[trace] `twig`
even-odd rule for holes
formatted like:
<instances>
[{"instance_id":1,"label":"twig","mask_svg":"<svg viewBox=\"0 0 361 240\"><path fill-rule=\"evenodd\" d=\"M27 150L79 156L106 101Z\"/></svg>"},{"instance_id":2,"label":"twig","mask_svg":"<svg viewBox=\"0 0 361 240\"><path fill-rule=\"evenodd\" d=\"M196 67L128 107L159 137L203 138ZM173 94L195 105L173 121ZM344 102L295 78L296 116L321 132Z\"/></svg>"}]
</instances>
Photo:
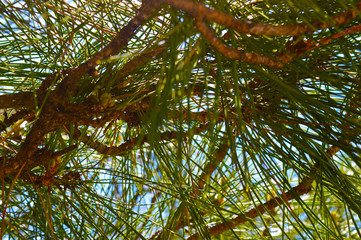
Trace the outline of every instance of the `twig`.
<instances>
[{"instance_id":1,"label":"twig","mask_svg":"<svg viewBox=\"0 0 361 240\"><path fill-rule=\"evenodd\" d=\"M12 125L14 124L21 119L25 119L27 121L31 121L34 119L35 115L35 113L31 111L27 110L21 110L13 114L8 118L5 118L4 121L4 125L1 125L0 127L0 131L4 131L7 127Z\"/></svg>"},{"instance_id":2,"label":"twig","mask_svg":"<svg viewBox=\"0 0 361 240\"><path fill-rule=\"evenodd\" d=\"M312 42L308 44L307 45L304 50L304 52L312 50L320 47L325 45L329 43L333 40L341 37L352 33L361 31L361 25L356 25L358 26L354 26L335 34L330 37L322 39L319 41L314 43Z\"/></svg>"},{"instance_id":3,"label":"twig","mask_svg":"<svg viewBox=\"0 0 361 240\"><path fill-rule=\"evenodd\" d=\"M118 54L120 50L126 46L128 42L135 34L137 29L146 22L146 21L155 10L160 6L160 2L157 0L153 0L151 1L147 1L147 3L142 5L137 14L125 27L123 27L110 43L97 53L91 57L92 58L75 68L69 73L68 77L63 80L62 83L57 86L56 91L56 97L63 96L63 98L58 100L59 103L66 103L66 94L76 92L79 87L76 83L76 81L93 69L103 61L111 56Z\"/></svg>"},{"instance_id":4,"label":"twig","mask_svg":"<svg viewBox=\"0 0 361 240\"><path fill-rule=\"evenodd\" d=\"M135 35L136 31L161 4L157 0L153 0L148 2L140 8L137 14L117 35L109 44L97 53L90 59L84 63L73 69L69 73L49 96L47 101L45 104L37 122L33 126L28 134L17 155L15 162L19 162L19 165L30 160L31 156L35 153L43 138L46 134L62 125L58 118L57 109L62 108L67 104L67 94L73 94L78 90L79 86L76 82L90 70L99 65L101 61L119 52L121 48L125 47L130 39Z\"/></svg>"},{"instance_id":5,"label":"twig","mask_svg":"<svg viewBox=\"0 0 361 240\"><path fill-rule=\"evenodd\" d=\"M348 22L357 17L358 13L361 9L361 1L356 4L354 9L350 9L344 12L331 17L331 21L329 22L314 21L310 23L298 23L290 25L277 25L258 23L245 20L239 20L230 15L214 9L207 7L202 3L195 3L191 0L161 0L164 2L176 8L184 11L196 18L199 17L212 21L224 26L231 28L241 33L264 35L287 36L297 36L308 32L312 32L334 26L339 26Z\"/></svg>"},{"instance_id":6,"label":"twig","mask_svg":"<svg viewBox=\"0 0 361 240\"><path fill-rule=\"evenodd\" d=\"M314 180L306 176L301 182L298 186L294 187L290 190L284 194L282 194L283 198L277 197L272 199L263 204L260 205L250 210L245 213L226 222L221 223L209 228L208 227L208 231L210 236L215 236L220 234L226 231L250 220L253 219L266 212L266 208L269 211L274 208L309 192L311 189L311 185ZM200 235L196 233L186 239L189 240L194 240L199 239Z\"/></svg>"},{"instance_id":7,"label":"twig","mask_svg":"<svg viewBox=\"0 0 361 240\"><path fill-rule=\"evenodd\" d=\"M98 141L94 140L88 135L84 134L81 140L84 144L88 145L91 148L102 154L111 155L116 155L121 156L125 154L136 146L138 145L140 146L147 142L148 142L147 136L139 137L135 137L126 141L118 146L107 146ZM160 134L160 140L164 141L168 141L177 138L177 132L173 131L166 131ZM207 129L208 123L200 126L195 129L195 133L199 134ZM78 129L75 130L74 138L77 139L81 136L81 131ZM187 133L184 133L183 138L187 137Z\"/></svg>"},{"instance_id":8,"label":"twig","mask_svg":"<svg viewBox=\"0 0 361 240\"><path fill-rule=\"evenodd\" d=\"M274 68L279 68L283 67L284 63L288 63L292 61L293 57L286 53L279 57L274 60L266 56L259 54L250 52L246 52L241 50L237 50L226 45L220 41L214 33L213 30L208 27L204 21L200 18L196 18L195 23L197 28L207 41L218 51L225 56L231 59L244 61L253 64L258 64Z\"/></svg>"},{"instance_id":9,"label":"twig","mask_svg":"<svg viewBox=\"0 0 361 240\"><path fill-rule=\"evenodd\" d=\"M288 191L286 193L282 193L282 197L276 197L268 201L263 204L261 204L245 213L240 215L225 222L220 223L208 228L208 232L210 236L214 236L218 235L235 227L239 225L257 217L267 211L271 211L276 207L299 197L311 191L311 186L314 179L308 177L304 177L301 182L297 186L292 188ZM336 154L340 149L340 148L336 146L332 146L325 151L329 158L330 158ZM186 240L196 240L200 238L199 233L195 233Z\"/></svg>"}]
</instances>

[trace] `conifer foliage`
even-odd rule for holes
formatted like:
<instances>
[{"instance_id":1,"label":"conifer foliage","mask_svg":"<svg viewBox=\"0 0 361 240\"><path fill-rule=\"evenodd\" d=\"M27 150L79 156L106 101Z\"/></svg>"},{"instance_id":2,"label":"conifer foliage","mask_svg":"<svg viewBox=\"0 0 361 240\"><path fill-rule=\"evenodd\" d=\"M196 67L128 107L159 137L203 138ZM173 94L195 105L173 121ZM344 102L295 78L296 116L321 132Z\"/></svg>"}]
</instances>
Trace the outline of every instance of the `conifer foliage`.
<instances>
[{"instance_id":1,"label":"conifer foliage","mask_svg":"<svg viewBox=\"0 0 361 240\"><path fill-rule=\"evenodd\" d=\"M0 149L1 153L0 176L1 184L0 239L281 239L361 239L361 149L361 86L360 77L361 1L351 0L225 0L215 1L183 0L93 0L70 0L28 1L4 0L0 3Z\"/></svg>"}]
</instances>

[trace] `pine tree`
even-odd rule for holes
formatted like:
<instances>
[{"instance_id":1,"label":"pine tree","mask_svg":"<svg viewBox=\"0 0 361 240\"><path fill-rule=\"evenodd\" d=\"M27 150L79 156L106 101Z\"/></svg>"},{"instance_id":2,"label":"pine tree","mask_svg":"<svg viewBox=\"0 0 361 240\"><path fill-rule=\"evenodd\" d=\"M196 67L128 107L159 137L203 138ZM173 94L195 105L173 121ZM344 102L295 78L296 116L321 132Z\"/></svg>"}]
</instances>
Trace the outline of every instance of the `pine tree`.
<instances>
[{"instance_id":1,"label":"pine tree","mask_svg":"<svg viewBox=\"0 0 361 240\"><path fill-rule=\"evenodd\" d=\"M355 239L361 238L361 183L360 138L361 88L360 77L361 1L311 0L300 1L282 0L196 1L190 0L96 1L78 0L21 1L5 0L0 2L0 118L2 164L0 168L1 190L1 219L0 236L4 239Z\"/></svg>"}]
</instances>

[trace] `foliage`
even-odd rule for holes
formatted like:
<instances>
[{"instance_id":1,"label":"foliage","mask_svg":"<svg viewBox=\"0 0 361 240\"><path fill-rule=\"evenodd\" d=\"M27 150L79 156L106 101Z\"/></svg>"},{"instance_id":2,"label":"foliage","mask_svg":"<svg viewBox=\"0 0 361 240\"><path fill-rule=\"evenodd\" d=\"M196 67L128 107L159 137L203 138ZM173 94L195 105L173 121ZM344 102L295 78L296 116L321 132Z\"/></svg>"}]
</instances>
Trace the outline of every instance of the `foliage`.
<instances>
[{"instance_id":1,"label":"foliage","mask_svg":"<svg viewBox=\"0 0 361 240\"><path fill-rule=\"evenodd\" d=\"M1 238L6 239L313 239L361 239L360 93L360 18L361 2L341 0L310 0L300 1L280 0L204 1L178 0L108 1L102 0L50 1L23 1L5 0L0 3L0 64L1 154Z\"/></svg>"}]
</instances>

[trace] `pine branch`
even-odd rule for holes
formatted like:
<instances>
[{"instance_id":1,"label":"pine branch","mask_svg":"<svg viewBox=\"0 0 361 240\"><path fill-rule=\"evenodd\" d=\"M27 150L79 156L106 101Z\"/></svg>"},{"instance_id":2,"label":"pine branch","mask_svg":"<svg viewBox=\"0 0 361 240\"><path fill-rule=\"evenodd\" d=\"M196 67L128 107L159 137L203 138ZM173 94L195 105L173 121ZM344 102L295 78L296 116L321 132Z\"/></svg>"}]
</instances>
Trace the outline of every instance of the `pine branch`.
<instances>
[{"instance_id":1,"label":"pine branch","mask_svg":"<svg viewBox=\"0 0 361 240\"><path fill-rule=\"evenodd\" d=\"M278 206L283 205L294 199L297 199L301 196L310 192L312 183L313 183L314 179L310 177L304 177L298 185L292 188L288 191L281 194L282 198L280 197L276 197L264 203L259 205L243 214L236 217L225 222L220 223L208 228L207 231L210 236L216 236L224 232L236 227L241 224L249 221L265 213L271 211ZM332 146L326 150L326 154L331 158L341 149L336 146ZM198 232L186 239L189 240L196 240L201 237ZM317 165L315 168L317 172Z\"/></svg>"},{"instance_id":2,"label":"pine branch","mask_svg":"<svg viewBox=\"0 0 361 240\"><path fill-rule=\"evenodd\" d=\"M298 36L308 32L313 32L335 26L339 26L349 22L358 16L358 13L361 9L361 2L358 2L355 7L344 12L331 17L331 21L329 22L314 21L309 24L304 23L300 23L289 25L277 25L257 23L246 20L239 20L230 15L214 9L207 7L202 3L195 3L191 0L185 0L181 1L173 0L161 0L164 2L178 9L186 12L194 17L216 22L221 25L231 28L241 33L257 35L291 36Z\"/></svg>"}]
</instances>

